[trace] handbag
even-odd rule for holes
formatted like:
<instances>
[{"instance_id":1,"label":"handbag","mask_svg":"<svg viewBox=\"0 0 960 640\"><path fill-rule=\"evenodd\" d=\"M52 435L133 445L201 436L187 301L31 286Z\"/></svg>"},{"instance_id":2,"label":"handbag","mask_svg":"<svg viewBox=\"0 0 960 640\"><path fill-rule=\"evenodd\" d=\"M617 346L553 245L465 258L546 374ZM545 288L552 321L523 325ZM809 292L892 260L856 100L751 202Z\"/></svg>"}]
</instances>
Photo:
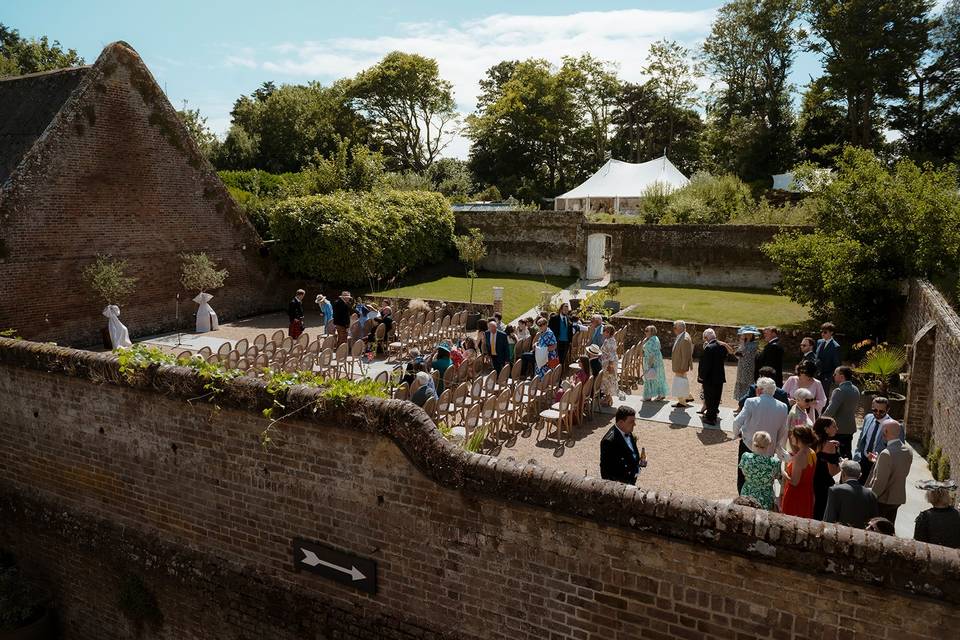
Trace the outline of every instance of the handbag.
<instances>
[{"instance_id":1,"label":"handbag","mask_svg":"<svg viewBox=\"0 0 960 640\"><path fill-rule=\"evenodd\" d=\"M538 368L542 367L547 364L548 360L548 355L549 351L547 346L543 346L537 345L534 349L535 360Z\"/></svg>"}]
</instances>

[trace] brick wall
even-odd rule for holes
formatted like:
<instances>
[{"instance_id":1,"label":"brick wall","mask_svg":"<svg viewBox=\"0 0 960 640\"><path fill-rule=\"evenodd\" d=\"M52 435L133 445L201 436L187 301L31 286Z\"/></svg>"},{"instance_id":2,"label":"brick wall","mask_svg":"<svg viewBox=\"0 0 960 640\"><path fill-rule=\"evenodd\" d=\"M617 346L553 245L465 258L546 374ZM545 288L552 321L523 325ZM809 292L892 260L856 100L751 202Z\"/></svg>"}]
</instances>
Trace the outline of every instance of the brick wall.
<instances>
[{"instance_id":1,"label":"brick wall","mask_svg":"<svg viewBox=\"0 0 960 640\"><path fill-rule=\"evenodd\" d=\"M930 282L923 280L912 280L910 285L906 308L903 317L903 327L906 341L909 345L910 366L905 424L909 436L924 442L928 437L949 456L954 468L960 464L960 423L957 412L960 405L960 317Z\"/></svg>"},{"instance_id":2,"label":"brick wall","mask_svg":"<svg viewBox=\"0 0 960 640\"><path fill-rule=\"evenodd\" d=\"M759 247L785 228L772 225L658 225L589 223L582 213L549 211L545 212L456 212L458 232L474 227L481 229L487 238L488 256L483 263L484 269L536 274L543 273L562 275L586 273L588 238L595 233L610 235L609 271L614 280L752 288L770 288L780 279L777 269L761 252Z\"/></svg>"},{"instance_id":3,"label":"brick wall","mask_svg":"<svg viewBox=\"0 0 960 640\"><path fill-rule=\"evenodd\" d=\"M205 252L230 273L225 286L214 293L212 305L223 320L279 308L291 294L288 287L278 290L275 266L260 254L262 243L178 121L174 111L135 52L121 43L106 48L0 195L0 244L7 248L0 262L3 295L0 299L0 328L14 327L23 337L79 345L95 343L106 320L100 315L104 305L82 282L80 272L101 253L128 260L129 274L138 278L134 295L122 307L121 317L133 335L144 335L175 327L176 295L180 291L182 326L192 326L196 292L185 292L179 283L180 253Z\"/></svg>"},{"instance_id":4,"label":"brick wall","mask_svg":"<svg viewBox=\"0 0 960 640\"><path fill-rule=\"evenodd\" d=\"M27 567L53 582L67 638L133 637L116 606L121 575L141 574L156 597L165 622L153 637L513 638L835 638L855 636L942 639L960 624L960 551L740 507L725 507L690 496L654 492L461 451L443 440L419 409L405 402L364 400L341 409L301 411L283 424L279 446L265 451L256 438L266 424L259 411L267 402L261 382L241 378L214 405L188 400L204 391L187 370L167 366L130 381L120 379L114 356L0 339L0 546L13 547ZM378 561L379 591L373 596L292 569L290 544L293 537L313 539ZM317 391L300 389L287 400L288 411L306 407L318 398Z\"/></svg>"}]
</instances>

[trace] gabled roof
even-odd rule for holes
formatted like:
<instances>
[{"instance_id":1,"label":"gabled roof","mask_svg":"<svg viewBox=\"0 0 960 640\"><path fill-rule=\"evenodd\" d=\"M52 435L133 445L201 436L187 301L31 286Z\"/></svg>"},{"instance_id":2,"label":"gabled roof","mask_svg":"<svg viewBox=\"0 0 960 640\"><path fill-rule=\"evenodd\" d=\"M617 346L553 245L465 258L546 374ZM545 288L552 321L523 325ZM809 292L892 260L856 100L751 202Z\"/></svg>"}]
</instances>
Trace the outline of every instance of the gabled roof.
<instances>
[{"instance_id":1,"label":"gabled roof","mask_svg":"<svg viewBox=\"0 0 960 640\"><path fill-rule=\"evenodd\" d=\"M556 198L559 199L570 199L592 197L641 197L647 187L658 182L666 186L669 190L681 188L689 184L689 180L665 156L660 158L643 163L636 164L610 159L595 173L580 185Z\"/></svg>"},{"instance_id":2,"label":"gabled roof","mask_svg":"<svg viewBox=\"0 0 960 640\"><path fill-rule=\"evenodd\" d=\"M26 153L43 133L69 97L89 70L90 66L78 67L0 79L0 184L7 180Z\"/></svg>"}]
</instances>

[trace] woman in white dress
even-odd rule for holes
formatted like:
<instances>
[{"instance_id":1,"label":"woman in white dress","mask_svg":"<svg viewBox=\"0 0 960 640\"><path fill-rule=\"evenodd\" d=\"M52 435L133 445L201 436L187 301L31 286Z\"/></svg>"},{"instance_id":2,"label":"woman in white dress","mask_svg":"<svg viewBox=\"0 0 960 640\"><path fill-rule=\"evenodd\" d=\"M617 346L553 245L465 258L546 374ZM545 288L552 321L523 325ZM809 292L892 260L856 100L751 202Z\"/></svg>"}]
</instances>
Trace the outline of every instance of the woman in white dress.
<instances>
[{"instance_id":1,"label":"woman in white dress","mask_svg":"<svg viewBox=\"0 0 960 640\"><path fill-rule=\"evenodd\" d=\"M602 380L601 391L604 397L602 402L606 406L612 406L619 390L617 344L614 334L616 330L614 326L608 324L604 326L603 333L604 340L601 346L601 364L604 374Z\"/></svg>"}]
</instances>

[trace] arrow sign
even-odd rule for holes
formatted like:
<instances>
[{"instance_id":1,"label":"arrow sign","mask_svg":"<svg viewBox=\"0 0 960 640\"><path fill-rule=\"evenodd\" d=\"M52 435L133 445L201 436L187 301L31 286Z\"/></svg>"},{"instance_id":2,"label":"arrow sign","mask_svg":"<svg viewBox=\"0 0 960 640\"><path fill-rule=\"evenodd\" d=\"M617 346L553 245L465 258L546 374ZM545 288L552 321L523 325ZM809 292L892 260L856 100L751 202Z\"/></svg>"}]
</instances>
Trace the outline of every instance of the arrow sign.
<instances>
[{"instance_id":1,"label":"arrow sign","mask_svg":"<svg viewBox=\"0 0 960 640\"><path fill-rule=\"evenodd\" d=\"M376 564L374 560L358 557L328 546L301 539L293 539L292 544L294 567L296 571L305 570L370 593L376 593Z\"/></svg>"}]
</instances>

